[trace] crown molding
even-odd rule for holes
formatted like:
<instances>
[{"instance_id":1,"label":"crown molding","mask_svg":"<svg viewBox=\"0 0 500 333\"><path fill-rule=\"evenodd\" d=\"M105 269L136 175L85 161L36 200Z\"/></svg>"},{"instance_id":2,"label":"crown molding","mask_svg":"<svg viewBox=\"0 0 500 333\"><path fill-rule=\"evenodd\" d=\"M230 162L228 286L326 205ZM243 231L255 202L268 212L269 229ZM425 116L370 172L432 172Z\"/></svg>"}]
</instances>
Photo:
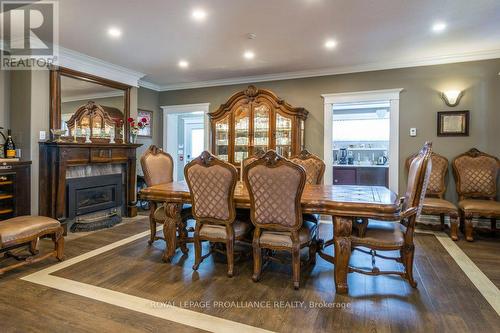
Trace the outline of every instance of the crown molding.
<instances>
[{"instance_id":1,"label":"crown molding","mask_svg":"<svg viewBox=\"0 0 500 333\"><path fill-rule=\"evenodd\" d=\"M139 83L139 87L141 87L156 91L158 92L161 91L161 86L147 81L141 80L139 80L138 85Z\"/></svg>"},{"instance_id":2,"label":"crown molding","mask_svg":"<svg viewBox=\"0 0 500 333\"><path fill-rule=\"evenodd\" d=\"M500 49L491 50L477 51L458 54L430 57L406 61L398 61L378 62L374 63L324 69L291 72L231 78L225 79L163 85L159 85L158 91L167 91L208 87L250 83L305 78L334 75L374 71L391 69L426 66L482 60L500 58Z\"/></svg>"},{"instance_id":3,"label":"crown molding","mask_svg":"<svg viewBox=\"0 0 500 333\"><path fill-rule=\"evenodd\" d=\"M138 88L140 79L146 74L136 71L95 58L72 50L61 47L59 47L59 58L56 65L72 69L78 71L91 74L111 80L127 84Z\"/></svg>"},{"instance_id":4,"label":"crown molding","mask_svg":"<svg viewBox=\"0 0 500 333\"><path fill-rule=\"evenodd\" d=\"M123 97L124 95L123 91L114 91L112 92L103 92L92 94L86 94L74 95L65 97L61 97L61 101L62 103L78 101L82 101L82 100L86 101L94 99L98 99L116 97Z\"/></svg>"}]
</instances>

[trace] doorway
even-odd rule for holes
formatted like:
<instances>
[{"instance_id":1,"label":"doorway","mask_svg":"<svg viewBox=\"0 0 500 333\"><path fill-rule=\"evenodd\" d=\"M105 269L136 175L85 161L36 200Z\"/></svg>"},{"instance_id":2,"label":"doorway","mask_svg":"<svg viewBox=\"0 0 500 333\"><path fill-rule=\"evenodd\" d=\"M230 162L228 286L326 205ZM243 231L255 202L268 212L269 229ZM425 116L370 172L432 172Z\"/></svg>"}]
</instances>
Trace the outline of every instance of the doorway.
<instances>
[{"instance_id":1,"label":"doorway","mask_svg":"<svg viewBox=\"0 0 500 333\"><path fill-rule=\"evenodd\" d=\"M380 121L388 116L389 122L389 134L388 147L380 147L376 146L371 143L369 148L382 148L382 150L369 152L365 157L354 153L354 148L351 158L356 162L359 155L359 162L387 164L388 170L387 169L388 187L394 192L398 193L399 179L399 96L402 88L394 89L328 94L323 94L324 104L324 160L327 166L324 179L325 184L334 184L334 178L333 176L335 159L337 155L337 163L345 152L335 154L333 138L333 129L335 109L352 109L356 105L368 105L374 110L374 114L370 114L364 110L360 111L359 118L373 118L369 122ZM367 143L359 143L364 147L350 147L367 149ZM351 182L356 179L354 173L348 178ZM379 130L372 127L370 131ZM342 112L338 112L341 119ZM347 164L349 156L346 156ZM335 148L340 150L340 146ZM381 109L385 109L384 113Z\"/></svg>"},{"instance_id":2,"label":"doorway","mask_svg":"<svg viewBox=\"0 0 500 333\"><path fill-rule=\"evenodd\" d=\"M172 157L174 161L174 169L173 176L174 180L179 181L184 180L184 169L185 165L195 158L200 155L203 150L208 150L208 117L207 115L209 106L208 102L199 104L162 106L164 113L163 147Z\"/></svg>"}]
</instances>

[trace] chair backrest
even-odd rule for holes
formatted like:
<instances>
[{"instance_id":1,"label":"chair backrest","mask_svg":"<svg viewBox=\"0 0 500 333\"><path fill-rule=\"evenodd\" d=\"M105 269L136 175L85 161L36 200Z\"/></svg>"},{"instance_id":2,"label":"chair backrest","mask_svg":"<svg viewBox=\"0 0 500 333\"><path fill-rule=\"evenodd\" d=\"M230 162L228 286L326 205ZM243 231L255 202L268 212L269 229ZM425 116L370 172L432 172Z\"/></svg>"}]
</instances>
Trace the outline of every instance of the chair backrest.
<instances>
[{"instance_id":1,"label":"chair backrest","mask_svg":"<svg viewBox=\"0 0 500 333\"><path fill-rule=\"evenodd\" d=\"M237 180L237 171L234 166L219 159L207 151L205 151L199 156L188 163L184 169L185 178L190 191L193 217L196 219L220 224L228 224L234 222L236 213L233 196Z\"/></svg>"},{"instance_id":2,"label":"chair backrest","mask_svg":"<svg viewBox=\"0 0 500 333\"><path fill-rule=\"evenodd\" d=\"M247 158L242 161L241 176L241 178L242 182L245 178L245 170L246 166L250 164L256 160L262 157L265 153L265 151L261 149L258 149L255 153L255 154Z\"/></svg>"},{"instance_id":3,"label":"chair backrest","mask_svg":"<svg viewBox=\"0 0 500 333\"><path fill-rule=\"evenodd\" d=\"M442 155L432 152L431 155L432 164L432 168L426 192L426 197L432 197L443 198L446 191L446 185L445 181L448 170L448 159ZM406 170L409 171L410 165L414 158L418 156L418 154L413 154L407 158L406 163Z\"/></svg>"},{"instance_id":4,"label":"chair backrest","mask_svg":"<svg viewBox=\"0 0 500 333\"><path fill-rule=\"evenodd\" d=\"M147 186L152 186L165 183L169 183L173 181L173 160L171 156L167 153L163 151L155 145L151 145L144 153L141 157L140 161L144 176Z\"/></svg>"},{"instance_id":5,"label":"chair backrest","mask_svg":"<svg viewBox=\"0 0 500 333\"><path fill-rule=\"evenodd\" d=\"M301 198L306 179L306 172L301 166L279 155L274 150L269 150L264 156L248 165L245 169L246 176L244 180L249 193L251 205L251 218L252 222L255 226L273 230L282 230L287 231L298 230L302 225L302 219Z\"/></svg>"},{"instance_id":6,"label":"chair backrest","mask_svg":"<svg viewBox=\"0 0 500 333\"><path fill-rule=\"evenodd\" d=\"M467 198L482 198L495 199L497 192L497 180L500 164L499 159L494 156L484 153L474 148L454 158L452 163L456 184L456 189L460 200Z\"/></svg>"},{"instance_id":7,"label":"chair backrest","mask_svg":"<svg viewBox=\"0 0 500 333\"><path fill-rule=\"evenodd\" d=\"M403 212L408 209L417 208L416 216L413 220L420 215L421 210L432 168L432 159L431 161L432 146L432 142L426 142L425 144L417 156L411 161L409 168L407 189L405 194L402 208Z\"/></svg>"},{"instance_id":8,"label":"chair backrest","mask_svg":"<svg viewBox=\"0 0 500 333\"><path fill-rule=\"evenodd\" d=\"M300 165L305 169L306 173L306 184L318 185L322 183L325 170L325 163L320 158L306 150L302 150L299 155L294 156L289 160Z\"/></svg>"}]
</instances>

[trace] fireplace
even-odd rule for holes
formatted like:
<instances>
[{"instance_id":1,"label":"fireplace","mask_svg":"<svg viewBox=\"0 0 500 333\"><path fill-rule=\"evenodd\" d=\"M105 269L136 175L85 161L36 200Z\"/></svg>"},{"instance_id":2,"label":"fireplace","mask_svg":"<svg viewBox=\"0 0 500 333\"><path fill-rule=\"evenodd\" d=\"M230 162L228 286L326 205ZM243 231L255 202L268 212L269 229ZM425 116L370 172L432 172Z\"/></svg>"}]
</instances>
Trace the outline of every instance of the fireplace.
<instances>
[{"instance_id":1,"label":"fireplace","mask_svg":"<svg viewBox=\"0 0 500 333\"><path fill-rule=\"evenodd\" d=\"M68 219L73 222L71 228L72 231L88 231L111 226L121 221L121 208L123 200L122 191L122 174L110 174L104 175L85 177L71 178L67 179L67 206Z\"/></svg>"}]
</instances>

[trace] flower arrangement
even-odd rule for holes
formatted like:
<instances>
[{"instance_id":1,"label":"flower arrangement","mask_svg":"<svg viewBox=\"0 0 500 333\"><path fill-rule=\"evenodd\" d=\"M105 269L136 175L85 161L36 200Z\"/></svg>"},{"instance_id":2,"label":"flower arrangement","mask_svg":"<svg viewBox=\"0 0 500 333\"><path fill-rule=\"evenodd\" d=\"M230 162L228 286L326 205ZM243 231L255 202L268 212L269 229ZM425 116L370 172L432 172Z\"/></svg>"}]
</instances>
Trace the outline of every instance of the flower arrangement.
<instances>
[{"instance_id":1,"label":"flower arrangement","mask_svg":"<svg viewBox=\"0 0 500 333\"><path fill-rule=\"evenodd\" d=\"M132 142L135 143L138 134L141 129L145 128L148 124L148 120L145 118L137 119L137 121L132 118L128 118L127 120L129 124L132 137Z\"/></svg>"}]
</instances>

